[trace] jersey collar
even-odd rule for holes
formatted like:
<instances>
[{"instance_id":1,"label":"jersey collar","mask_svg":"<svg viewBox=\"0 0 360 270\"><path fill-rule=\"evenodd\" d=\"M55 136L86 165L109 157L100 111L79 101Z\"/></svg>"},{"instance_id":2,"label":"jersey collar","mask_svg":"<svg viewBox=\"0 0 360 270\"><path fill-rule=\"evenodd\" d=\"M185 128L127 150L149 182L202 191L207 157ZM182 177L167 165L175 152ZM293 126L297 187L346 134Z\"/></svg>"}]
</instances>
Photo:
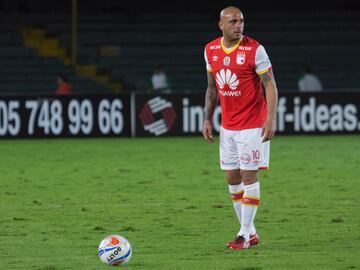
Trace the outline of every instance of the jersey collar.
<instances>
[{"instance_id":1,"label":"jersey collar","mask_svg":"<svg viewBox=\"0 0 360 270\"><path fill-rule=\"evenodd\" d=\"M233 52L239 45L242 40L243 36L241 36L241 37L237 43L233 46L230 48L226 48L224 45L223 40L223 36L221 39L221 47L223 51L227 54L229 54Z\"/></svg>"}]
</instances>

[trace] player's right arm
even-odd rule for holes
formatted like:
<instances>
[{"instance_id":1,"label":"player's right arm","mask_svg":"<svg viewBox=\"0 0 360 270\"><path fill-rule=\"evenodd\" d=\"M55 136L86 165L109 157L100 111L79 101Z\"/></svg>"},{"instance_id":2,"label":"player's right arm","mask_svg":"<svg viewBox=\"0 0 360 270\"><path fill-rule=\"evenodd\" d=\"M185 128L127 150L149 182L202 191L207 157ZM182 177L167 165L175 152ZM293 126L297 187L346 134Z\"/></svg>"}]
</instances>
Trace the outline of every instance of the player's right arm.
<instances>
[{"instance_id":1,"label":"player's right arm","mask_svg":"<svg viewBox=\"0 0 360 270\"><path fill-rule=\"evenodd\" d=\"M205 97L205 119L203 129L203 135L205 139L206 140L210 143L213 142L213 133L212 118L215 107L218 101L218 92L216 88L216 84L212 75L208 70L207 75L207 84L208 84Z\"/></svg>"}]
</instances>

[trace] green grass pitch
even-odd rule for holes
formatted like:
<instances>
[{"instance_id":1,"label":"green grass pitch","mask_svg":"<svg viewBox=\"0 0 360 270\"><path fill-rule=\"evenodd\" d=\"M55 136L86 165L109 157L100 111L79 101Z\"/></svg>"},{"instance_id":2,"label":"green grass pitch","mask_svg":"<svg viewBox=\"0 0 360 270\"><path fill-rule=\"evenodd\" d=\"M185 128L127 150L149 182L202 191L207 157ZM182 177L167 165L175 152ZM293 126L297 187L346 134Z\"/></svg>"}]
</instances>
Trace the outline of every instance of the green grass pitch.
<instances>
[{"instance_id":1,"label":"green grass pitch","mask_svg":"<svg viewBox=\"0 0 360 270\"><path fill-rule=\"evenodd\" d=\"M97 248L102 238L109 234L121 234L129 239L133 248L133 256L124 269L228 269L262 270L273 269L360 269L360 136L291 136L287 137L276 137L272 142L270 170L261 173L261 201L255 223L261 239L261 246L245 251L232 251L225 248L225 243L234 237L239 228L223 173L218 166L218 140L213 144L208 144L201 138L119 139L16 140L1 140L0 148L0 269L7 270L110 269L97 258Z\"/></svg>"}]
</instances>

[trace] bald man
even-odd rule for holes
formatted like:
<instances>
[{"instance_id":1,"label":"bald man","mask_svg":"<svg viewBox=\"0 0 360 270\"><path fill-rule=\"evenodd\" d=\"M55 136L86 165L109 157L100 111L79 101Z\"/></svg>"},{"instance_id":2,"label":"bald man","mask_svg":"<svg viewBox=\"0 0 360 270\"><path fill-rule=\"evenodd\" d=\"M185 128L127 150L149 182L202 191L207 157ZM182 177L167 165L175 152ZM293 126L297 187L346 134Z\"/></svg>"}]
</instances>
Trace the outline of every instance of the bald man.
<instances>
[{"instance_id":1,"label":"bald man","mask_svg":"<svg viewBox=\"0 0 360 270\"><path fill-rule=\"evenodd\" d=\"M244 27L244 17L241 11L235 7L228 7L220 12L219 28L222 32L222 36L208 43L205 48L204 55L207 71L207 78L208 84L205 99L205 119L203 127L203 136L209 143L213 142L213 133L212 118L214 109L219 99L222 111L222 118L220 134L220 168L226 172L226 178L236 214L240 224L240 229L234 240L227 243L227 247L234 250L241 250L258 245L260 241L254 225L255 216L260 200L260 189L258 171L269 167L269 142L275 134L275 127L277 100L277 89L269 58L263 46L250 37L243 35Z\"/></svg>"}]
</instances>

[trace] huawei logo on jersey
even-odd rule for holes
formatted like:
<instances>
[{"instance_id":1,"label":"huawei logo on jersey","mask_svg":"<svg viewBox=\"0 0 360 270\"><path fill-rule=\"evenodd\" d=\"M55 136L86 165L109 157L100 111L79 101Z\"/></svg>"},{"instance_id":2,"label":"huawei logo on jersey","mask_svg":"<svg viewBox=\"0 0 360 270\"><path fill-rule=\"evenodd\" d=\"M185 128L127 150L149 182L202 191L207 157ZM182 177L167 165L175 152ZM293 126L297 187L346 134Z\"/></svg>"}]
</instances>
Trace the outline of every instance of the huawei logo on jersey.
<instances>
[{"instance_id":1,"label":"huawei logo on jersey","mask_svg":"<svg viewBox=\"0 0 360 270\"><path fill-rule=\"evenodd\" d=\"M235 90L237 87L239 83L239 81L235 73L231 73L231 72L228 68L226 71L223 69L221 69L220 72L216 73L216 81L220 89L223 89L225 85L227 85L229 86L231 90Z\"/></svg>"},{"instance_id":2,"label":"huawei logo on jersey","mask_svg":"<svg viewBox=\"0 0 360 270\"><path fill-rule=\"evenodd\" d=\"M222 69L217 73L216 74L216 81L220 89L219 90L219 94L223 96L241 96L241 91L231 91L223 90L226 84L232 90L236 90L238 85L239 85L239 80L234 72L233 74L229 69L226 70Z\"/></svg>"}]
</instances>

